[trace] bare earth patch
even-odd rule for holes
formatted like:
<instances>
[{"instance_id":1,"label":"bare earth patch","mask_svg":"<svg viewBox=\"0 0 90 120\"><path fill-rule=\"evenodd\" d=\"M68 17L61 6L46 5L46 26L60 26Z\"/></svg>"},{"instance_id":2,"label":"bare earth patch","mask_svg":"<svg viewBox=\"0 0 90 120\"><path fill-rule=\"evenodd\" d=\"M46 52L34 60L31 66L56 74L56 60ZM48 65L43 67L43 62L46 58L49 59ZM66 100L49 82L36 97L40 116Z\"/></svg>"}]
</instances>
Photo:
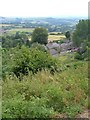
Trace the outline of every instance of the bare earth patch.
<instances>
[{"instance_id":1,"label":"bare earth patch","mask_svg":"<svg viewBox=\"0 0 90 120\"><path fill-rule=\"evenodd\" d=\"M77 117L74 118L88 118L86 119L90 120L90 110L86 110L81 113L75 116ZM51 117L56 118L66 118L68 117L64 114L58 114L54 116Z\"/></svg>"},{"instance_id":2,"label":"bare earth patch","mask_svg":"<svg viewBox=\"0 0 90 120\"><path fill-rule=\"evenodd\" d=\"M75 117L77 118L89 118L90 120L90 110L86 110L80 114Z\"/></svg>"}]
</instances>

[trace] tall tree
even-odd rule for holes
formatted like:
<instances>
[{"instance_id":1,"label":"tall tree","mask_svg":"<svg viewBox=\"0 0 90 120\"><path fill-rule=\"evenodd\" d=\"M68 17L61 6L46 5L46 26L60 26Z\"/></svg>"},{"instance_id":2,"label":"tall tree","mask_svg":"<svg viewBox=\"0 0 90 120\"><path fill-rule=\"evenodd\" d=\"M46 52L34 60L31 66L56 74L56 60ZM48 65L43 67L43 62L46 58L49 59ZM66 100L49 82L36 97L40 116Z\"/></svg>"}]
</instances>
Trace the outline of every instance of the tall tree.
<instances>
[{"instance_id":1,"label":"tall tree","mask_svg":"<svg viewBox=\"0 0 90 120\"><path fill-rule=\"evenodd\" d=\"M83 44L85 42L86 44L88 37L88 33L89 35L88 30L88 22L90 22L90 19L89 21L87 20L80 20L78 24L76 25L76 29L73 34L72 39L75 46L80 46L82 42Z\"/></svg>"},{"instance_id":2,"label":"tall tree","mask_svg":"<svg viewBox=\"0 0 90 120\"><path fill-rule=\"evenodd\" d=\"M70 40L70 38L71 36L69 31L68 30L65 34L66 38Z\"/></svg>"},{"instance_id":3,"label":"tall tree","mask_svg":"<svg viewBox=\"0 0 90 120\"><path fill-rule=\"evenodd\" d=\"M40 28L35 28L35 29L32 34L32 40L31 38L32 42L37 42L41 44L47 44L48 40L48 33L47 29L39 27Z\"/></svg>"}]
</instances>

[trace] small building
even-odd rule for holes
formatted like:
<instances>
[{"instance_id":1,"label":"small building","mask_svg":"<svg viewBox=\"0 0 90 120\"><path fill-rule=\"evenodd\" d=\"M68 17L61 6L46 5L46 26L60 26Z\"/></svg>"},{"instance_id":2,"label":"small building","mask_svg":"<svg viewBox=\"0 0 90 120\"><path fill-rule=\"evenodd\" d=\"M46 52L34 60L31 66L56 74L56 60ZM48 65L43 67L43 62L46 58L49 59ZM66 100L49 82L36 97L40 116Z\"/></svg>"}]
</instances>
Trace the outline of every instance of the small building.
<instances>
[{"instance_id":1,"label":"small building","mask_svg":"<svg viewBox=\"0 0 90 120\"><path fill-rule=\"evenodd\" d=\"M73 43L71 42L67 43L63 43L60 45L61 49L61 52L65 51L70 50L73 48Z\"/></svg>"},{"instance_id":2,"label":"small building","mask_svg":"<svg viewBox=\"0 0 90 120\"><path fill-rule=\"evenodd\" d=\"M46 45L46 46L49 51L51 55L55 55L60 53L60 45L57 43L51 42Z\"/></svg>"},{"instance_id":3,"label":"small building","mask_svg":"<svg viewBox=\"0 0 90 120\"><path fill-rule=\"evenodd\" d=\"M59 53L54 49L50 49L49 51L51 55L55 55Z\"/></svg>"}]
</instances>

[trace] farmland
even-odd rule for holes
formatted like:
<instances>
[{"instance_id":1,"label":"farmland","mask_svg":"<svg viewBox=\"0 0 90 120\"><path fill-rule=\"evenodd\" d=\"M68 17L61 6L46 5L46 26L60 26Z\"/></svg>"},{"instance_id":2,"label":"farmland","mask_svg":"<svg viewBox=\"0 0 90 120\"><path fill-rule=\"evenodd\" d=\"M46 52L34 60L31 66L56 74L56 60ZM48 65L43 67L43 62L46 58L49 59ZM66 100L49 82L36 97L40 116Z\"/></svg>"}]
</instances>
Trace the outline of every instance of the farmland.
<instances>
[{"instance_id":1,"label":"farmland","mask_svg":"<svg viewBox=\"0 0 90 120\"><path fill-rule=\"evenodd\" d=\"M48 41L53 41L64 40L65 39L65 35L50 35L49 33L48 37ZM31 36L28 37L31 42Z\"/></svg>"},{"instance_id":2,"label":"farmland","mask_svg":"<svg viewBox=\"0 0 90 120\"><path fill-rule=\"evenodd\" d=\"M13 28L15 29L8 30L7 33L10 34L15 34L17 32L33 32L34 28Z\"/></svg>"},{"instance_id":3,"label":"farmland","mask_svg":"<svg viewBox=\"0 0 90 120\"><path fill-rule=\"evenodd\" d=\"M35 28L13 28L9 30L8 31L7 29L5 34L10 35L16 34L16 32L23 32L27 34L30 41L31 39L31 35L33 31ZM48 40L52 41L57 40L55 41L60 40L61 40L65 39L65 35L64 34L58 35L57 33L59 32L55 32L55 34L53 35L50 34L53 32L49 32L48 35ZM6 25L6 26L10 26L8 25ZM4 26L5 26L5 25L4 25Z\"/></svg>"},{"instance_id":4,"label":"farmland","mask_svg":"<svg viewBox=\"0 0 90 120\"><path fill-rule=\"evenodd\" d=\"M49 35L48 38L51 42L52 41L57 40L55 41L59 40L62 40L66 38L65 35Z\"/></svg>"}]
</instances>

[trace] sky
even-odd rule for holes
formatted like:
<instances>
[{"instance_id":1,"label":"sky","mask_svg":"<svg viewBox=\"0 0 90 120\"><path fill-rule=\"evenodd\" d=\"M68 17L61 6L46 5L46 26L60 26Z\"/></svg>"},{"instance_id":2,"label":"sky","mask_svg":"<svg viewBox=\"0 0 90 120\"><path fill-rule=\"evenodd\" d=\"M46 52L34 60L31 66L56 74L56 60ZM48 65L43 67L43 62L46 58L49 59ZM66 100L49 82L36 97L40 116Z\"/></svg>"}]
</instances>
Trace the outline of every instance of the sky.
<instances>
[{"instance_id":1,"label":"sky","mask_svg":"<svg viewBox=\"0 0 90 120\"><path fill-rule=\"evenodd\" d=\"M79 16L83 16L87 17L88 15L88 4L89 0L0 0L0 16L7 17L70 17Z\"/></svg>"}]
</instances>

